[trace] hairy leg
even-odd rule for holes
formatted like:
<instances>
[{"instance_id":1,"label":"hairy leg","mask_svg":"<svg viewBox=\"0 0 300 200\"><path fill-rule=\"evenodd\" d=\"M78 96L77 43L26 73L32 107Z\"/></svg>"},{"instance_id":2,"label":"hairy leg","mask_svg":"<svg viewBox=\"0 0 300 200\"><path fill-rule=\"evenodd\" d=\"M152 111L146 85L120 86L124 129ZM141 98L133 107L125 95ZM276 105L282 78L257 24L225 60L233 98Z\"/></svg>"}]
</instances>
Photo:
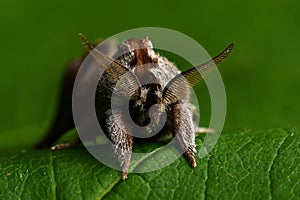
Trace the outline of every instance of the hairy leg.
<instances>
[{"instance_id":1,"label":"hairy leg","mask_svg":"<svg viewBox=\"0 0 300 200\"><path fill-rule=\"evenodd\" d=\"M195 133L196 135L204 133L215 133L215 130L210 128L204 127L195 127Z\"/></svg>"},{"instance_id":2,"label":"hairy leg","mask_svg":"<svg viewBox=\"0 0 300 200\"><path fill-rule=\"evenodd\" d=\"M192 117L192 112L183 104L175 104L173 107L171 117L173 118L173 122L174 126L173 135L178 143L180 148L184 151L186 156L189 160L192 166L192 167L196 167L196 162L195 157L194 159L196 153L195 144L195 131L193 122Z\"/></svg>"},{"instance_id":3,"label":"hairy leg","mask_svg":"<svg viewBox=\"0 0 300 200\"><path fill-rule=\"evenodd\" d=\"M51 150L55 151L53 150L59 150L73 147L78 145L82 143L78 135L75 139L67 143L63 143L52 146L51 149Z\"/></svg>"},{"instance_id":4,"label":"hairy leg","mask_svg":"<svg viewBox=\"0 0 300 200\"><path fill-rule=\"evenodd\" d=\"M110 138L113 144L113 148L114 152L121 164L123 171L122 178L124 181L127 177L128 169L129 169L132 151L133 141L132 135L129 134L130 131L123 119L121 114L114 114L109 117L107 122L108 126L108 131L110 135Z\"/></svg>"}]
</instances>

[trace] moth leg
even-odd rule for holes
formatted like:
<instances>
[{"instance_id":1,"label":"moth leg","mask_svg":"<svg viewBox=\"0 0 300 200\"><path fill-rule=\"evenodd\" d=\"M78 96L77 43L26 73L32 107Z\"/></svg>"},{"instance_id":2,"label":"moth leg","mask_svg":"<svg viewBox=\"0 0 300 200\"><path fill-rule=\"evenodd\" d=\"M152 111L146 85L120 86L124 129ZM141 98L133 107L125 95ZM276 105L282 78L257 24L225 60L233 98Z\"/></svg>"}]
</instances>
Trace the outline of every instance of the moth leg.
<instances>
[{"instance_id":1,"label":"moth leg","mask_svg":"<svg viewBox=\"0 0 300 200\"><path fill-rule=\"evenodd\" d=\"M190 103L186 103L187 107L191 110L194 123L195 133L195 135L198 135L204 133L214 133L217 131L213 129L212 128L202 127L197 126L198 122L199 114L196 108L196 106Z\"/></svg>"},{"instance_id":2,"label":"moth leg","mask_svg":"<svg viewBox=\"0 0 300 200\"><path fill-rule=\"evenodd\" d=\"M133 140L131 135L127 134L127 139L126 143L127 143L129 147L127 151L128 152L127 155L129 155L125 157L123 166L122 175L122 179L125 180L127 178L128 170L130 166L130 163L132 151L132 145L133 141L132 143Z\"/></svg>"},{"instance_id":3,"label":"moth leg","mask_svg":"<svg viewBox=\"0 0 300 200\"><path fill-rule=\"evenodd\" d=\"M122 178L124 181L127 177L128 171L130 164L131 156L132 152L133 140L132 135L129 134L130 131L123 119L121 114L114 114L109 117L108 121L108 129L110 136L110 140L112 141L113 145L113 149L116 156L121 164L120 164L122 168L123 173L122 174Z\"/></svg>"},{"instance_id":4,"label":"moth leg","mask_svg":"<svg viewBox=\"0 0 300 200\"><path fill-rule=\"evenodd\" d=\"M181 104L175 104L173 107L173 120L174 128L173 133L172 133L180 147L185 153L186 156L190 162L190 163L192 167L196 167L196 162L195 158L196 152L195 146L196 148L195 141L195 130L192 118L192 112L188 108Z\"/></svg>"},{"instance_id":5,"label":"moth leg","mask_svg":"<svg viewBox=\"0 0 300 200\"><path fill-rule=\"evenodd\" d=\"M217 131L215 129L204 127L197 127L199 126L195 127L195 135L201 134L204 133L214 133Z\"/></svg>"},{"instance_id":6,"label":"moth leg","mask_svg":"<svg viewBox=\"0 0 300 200\"><path fill-rule=\"evenodd\" d=\"M73 147L78 145L82 143L79 137L77 136L75 139L67 143L63 143L52 146L51 149L51 150L55 151L53 150L59 150Z\"/></svg>"}]
</instances>

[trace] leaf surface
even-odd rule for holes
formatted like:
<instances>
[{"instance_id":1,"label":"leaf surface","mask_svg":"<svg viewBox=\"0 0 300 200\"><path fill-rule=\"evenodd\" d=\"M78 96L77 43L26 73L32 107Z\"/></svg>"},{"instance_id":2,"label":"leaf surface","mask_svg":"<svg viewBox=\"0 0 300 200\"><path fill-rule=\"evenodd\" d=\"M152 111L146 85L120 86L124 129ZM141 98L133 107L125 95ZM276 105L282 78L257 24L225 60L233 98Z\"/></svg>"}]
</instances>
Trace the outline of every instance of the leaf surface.
<instances>
[{"instance_id":1,"label":"leaf surface","mask_svg":"<svg viewBox=\"0 0 300 200\"><path fill-rule=\"evenodd\" d=\"M300 187L299 183L300 173L299 167L300 159L300 136L297 130L272 129L267 131L257 130L248 130L228 132L222 134L217 144L209 155L202 159L197 158L198 166L194 169L190 167L185 157L182 156L170 165L162 169L153 172L136 174L131 173L125 181L121 181L121 172L110 168L101 163L94 158L82 147L52 152L48 150L21 150L9 152L2 152L0 156L0 199L127 199L214 199L218 198L225 199L240 199L245 197L255 199L282 199L287 198L296 199L300 197ZM148 169L158 164L168 157L172 156L172 152L156 149L151 156L142 158L140 164L136 166L142 169ZM151 151L157 147L157 142L140 145L136 145L135 151L147 150ZM198 152L205 135L201 135L196 138Z\"/></svg>"}]
</instances>

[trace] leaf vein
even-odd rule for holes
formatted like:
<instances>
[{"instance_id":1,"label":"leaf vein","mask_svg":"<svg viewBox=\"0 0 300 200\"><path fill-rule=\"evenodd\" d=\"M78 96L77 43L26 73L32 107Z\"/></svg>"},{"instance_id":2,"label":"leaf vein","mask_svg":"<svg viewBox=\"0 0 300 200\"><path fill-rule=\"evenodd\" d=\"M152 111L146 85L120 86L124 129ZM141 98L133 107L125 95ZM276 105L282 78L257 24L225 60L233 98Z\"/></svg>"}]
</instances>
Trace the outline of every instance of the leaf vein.
<instances>
[{"instance_id":1,"label":"leaf vein","mask_svg":"<svg viewBox=\"0 0 300 200\"><path fill-rule=\"evenodd\" d=\"M279 144L279 145L275 154L275 155L272 160L268 169L268 175L269 185L271 198L272 200L274 195L273 186L273 182L271 176L271 172L274 166L274 163L276 159L277 159L279 155L279 151L280 151L283 145L287 140L289 138L289 134L286 134L286 135Z\"/></svg>"},{"instance_id":2,"label":"leaf vein","mask_svg":"<svg viewBox=\"0 0 300 200\"><path fill-rule=\"evenodd\" d=\"M208 189L207 185L209 174L209 165L211 160L211 156L212 155L208 154L208 158L206 168L206 173L204 185L205 185L204 195L204 199L206 199L208 195Z\"/></svg>"},{"instance_id":3,"label":"leaf vein","mask_svg":"<svg viewBox=\"0 0 300 200\"><path fill-rule=\"evenodd\" d=\"M51 175L50 176L51 180L52 178L52 191L53 189L55 199L58 199L57 195L57 191L56 178L54 163L54 158L52 150L49 155L50 159L49 167Z\"/></svg>"},{"instance_id":4,"label":"leaf vein","mask_svg":"<svg viewBox=\"0 0 300 200\"><path fill-rule=\"evenodd\" d=\"M121 180L121 176L120 176L106 188L100 193L97 199L101 199L105 197L108 193L110 191L115 187L116 187ZM158 148L157 148L143 157L139 160L133 165L131 167L129 170L129 172L133 171L142 161L146 159L152 155L153 155L163 148L166 145L164 145L162 146Z\"/></svg>"}]
</instances>

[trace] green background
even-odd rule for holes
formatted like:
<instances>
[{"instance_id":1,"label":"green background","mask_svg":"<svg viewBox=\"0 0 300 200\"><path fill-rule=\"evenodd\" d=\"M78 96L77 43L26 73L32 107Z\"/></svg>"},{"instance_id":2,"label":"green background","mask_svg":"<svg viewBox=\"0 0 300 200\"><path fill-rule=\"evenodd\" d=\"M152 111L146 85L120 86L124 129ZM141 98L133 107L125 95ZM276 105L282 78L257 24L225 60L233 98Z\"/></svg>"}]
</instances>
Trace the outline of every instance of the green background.
<instances>
[{"instance_id":1,"label":"green background","mask_svg":"<svg viewBox=\"0 0 300 200\"><path fill-rule=\"evenodd\" d=\"M299 112L300 92L299 75L300 71L299 60L300 31L299 24L300 17L299 8L299 2L295 0L288 0L283 3L268 0L262 1L183 1L133 1L129 2L105 1L40 1L36 0L26 1L11 0L0 2L0 37L1 41L0 50L1 61L0 84L1 98L0 111L0 150L31 145L43 135L54 114L59 88L59 84L65 65L74 58L82 54L84 50L77 35L78 32L83 32L92 40L99 38L106 38L117 33L133 28L149 26L162 27L176 30L188 35L200 43L213 56L223 50L231 41L235 41L236 45L233 53L228 60L220 69L226 89L228 103L227 116L225 126L226 130L242 128L299 127ZM206 125L209 118L205 113L209 113L210 107L206 102L208 98L207 93L203 90L204 107L201 108L203 119L202 125ZM199 88L205 88L203 82Z\"/></svg>"},{"instance_id":2,"label":"green background","mask_svg":"<svg viewBox=\"0 0 300 200\"><path fill-rule=\"evenodd\" d=\"M300 149L299 118L300 87L299 82L300 68L298 59L300 42L300 23L299 0L287 0L281 3L269 0L261 1L256 0L248 1L144 1L69 1L11 0L0 2L0 95L0 199L78 199L82 198L89 199L104 197L108 199L135 198L160 198L197 199L201 198L248 199L297 199L300 195L299 177ZM184 33L199 42L211 56L218 54L233 40L237 44L229 59L220 68L227 94L227 116L223 133L211 153L203 159L196 157L198 165L195 169L190 168L188 162L183 156L167 167L151 173L134 174L130 173L126 181L121 181L121 173L102 164L95 159L82 147L59 151L22 149L33 145L43 136L54 115L60 86L61 77L66 65L85 51L77 34L79 32L85 33L91 41L110 36L129 29L148 26L169 28ZM209 98L204 82L195 87L199 97L201 109L201 125L207 125L210 117L210 107ZM155 149L156 153L138 167L151 168L153 164L161 163L170 152L165 153ZM138 150L151 151L161 143L134 146ZM181 69L185 69L181 61L171 55L169 59L176 62ZM204 134L196 138L198 152L201 146Z\"/></svg>"}]
</instances>

